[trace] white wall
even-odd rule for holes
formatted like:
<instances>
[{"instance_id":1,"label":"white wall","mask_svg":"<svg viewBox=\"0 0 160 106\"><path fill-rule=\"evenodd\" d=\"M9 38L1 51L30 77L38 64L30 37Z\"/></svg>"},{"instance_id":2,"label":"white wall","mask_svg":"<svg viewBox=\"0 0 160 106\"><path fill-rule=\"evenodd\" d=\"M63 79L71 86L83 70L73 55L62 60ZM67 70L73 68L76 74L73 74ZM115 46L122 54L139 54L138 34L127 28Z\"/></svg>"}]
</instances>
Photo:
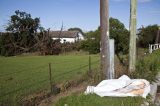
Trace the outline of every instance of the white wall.
<instances>
[{"instance_id":1,"label":"white wall","mask_svg":"<svg viewBox=\"0 0 160 106\"><path fill-rule=\"evenodd\" d=\"M75 42L79 40L77 39L81 40L84 40L84 38L82 34L80 33L78 33L79 39L78 37L74 38L59 38L62 40L59 42L64 43L64 41L67 42L71 43L75 43ZM59 39L57 38L51 38L54 40Z\"/></svg>"},{"instance_id":2,"label":"white wall","mask_svg":"<svg viewBox=\"0 0 160 106\"><path fill-rule=\"evenodd\" d=\"M80 33L78 33L79 37L80 40L84 40L84 38L82 34Z\"/></svg>"},{"instance_id":3,"label":"white wall","mask_svg":"<svg viewBox=\"0 0 160 106\"><path fill-rule=\"evenodd\" d=\"M75 42L75 38L59 38L62 40L59 42L64 43L65 40L65 42L74 43ZM51 38L54 40L59 39L57 38Z\"/></svg>"}]
</instances>

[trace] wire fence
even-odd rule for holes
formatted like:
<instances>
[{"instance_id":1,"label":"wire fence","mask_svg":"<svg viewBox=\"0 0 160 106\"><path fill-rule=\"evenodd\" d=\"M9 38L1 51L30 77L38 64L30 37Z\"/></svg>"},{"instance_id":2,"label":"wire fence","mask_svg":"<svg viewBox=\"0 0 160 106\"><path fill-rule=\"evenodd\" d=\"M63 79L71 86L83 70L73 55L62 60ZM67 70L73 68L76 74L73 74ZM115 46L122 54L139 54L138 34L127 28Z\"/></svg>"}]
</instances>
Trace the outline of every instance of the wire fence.
<instances>
[{"instance_id":1,"label":"wire fence","mask_svg":"<svg viewBox=\"0 0 160 106\"><path fill-rule=\"evenodd\" d=\"M80 74L82 75L91 68L97 68L99 65L99 59L91 61L92 60L84 60L84 62L75 64L73 62L69 62L65 61L64 63L52 62L51 65L51 72L50 74L48 62L43 65L37 66L31 65L33 66L26 69L20 70L19 70L15 72L6 73L4 74L0 74L0 106L5 104L9 104L13 102L17 102L17 99L19 99L23 96L25 96L41 90L50 90L51 82L50 80L52 80L52 82L61 82L65 80L70 80L77 77L75 76ZM51 79L50 77L51 75Z\"/></svg>"}]
</instances>

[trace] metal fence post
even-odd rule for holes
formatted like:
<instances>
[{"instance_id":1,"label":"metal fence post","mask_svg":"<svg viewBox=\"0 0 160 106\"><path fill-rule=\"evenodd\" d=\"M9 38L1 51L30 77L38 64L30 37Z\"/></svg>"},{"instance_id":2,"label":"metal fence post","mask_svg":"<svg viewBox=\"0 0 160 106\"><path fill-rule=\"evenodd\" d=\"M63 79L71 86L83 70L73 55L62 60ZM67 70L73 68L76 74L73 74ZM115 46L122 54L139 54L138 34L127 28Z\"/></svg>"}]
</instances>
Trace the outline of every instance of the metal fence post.
<instances>
[{"instance_id":1,"label":"metal fence post","mask_svg":"<svg viewBox=\"0 0 160 106\"><path fill-rule=\"evenodd\" d=\"M51 89L50 87L52 93L52 76L51 67L51 63L49 63L49 75L50 85Z\"/></svg>"},{"instance_id":2,"label":"metal fence post","mask_svg":"<svg viewBox=\"0 0 160 106\"><path fill-rule=\"evenodd\" d=\"M89 72L91 72L91 56L89 54Z\"/></svg>"}]
</instances>

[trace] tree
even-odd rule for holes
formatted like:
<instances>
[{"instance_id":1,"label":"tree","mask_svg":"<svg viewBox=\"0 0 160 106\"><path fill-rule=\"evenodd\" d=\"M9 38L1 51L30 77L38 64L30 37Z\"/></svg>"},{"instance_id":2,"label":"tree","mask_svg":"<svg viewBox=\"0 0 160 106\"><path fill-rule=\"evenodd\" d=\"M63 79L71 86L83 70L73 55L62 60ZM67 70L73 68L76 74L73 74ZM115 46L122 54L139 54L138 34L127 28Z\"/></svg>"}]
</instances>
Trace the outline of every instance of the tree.
<instances>
[{"instance_id":1,"label":"tree","mask_svg":"<svg viewBox=\"0 0 160 106\"><path fill-rule=\"evenodd\" d=\"M121 53L126 54L128 53L129 45L129 31L125 28L124 24L119 21L119 20L114 18L110 18L110 38L115 39L115 49L116 47L115 52L117 54Z\"/></svg>"},{"instance_id":2,"label":"tree","mask_svg":"<svg viewBox=\"0 0 160 106\"><path fill-rule=\"evenodd\" d=\"M115 53L122 64L124 65L123 58L121 58L120 54L127 54L129 49L129 31L125 28L124 24L119 21L119 20L114 18L110 18L110 38L114 39L115 41Z\"/></svg>"},{"instance_id":3,"label":"tree","mask_svg":"<svg viewBox=\"0 0 160 106\"><path fill-rule=\"evenodd\" d=\"M0 49L1 55L9 56L29 52L33 52L37 51L42 52L40 53L44 55L53 54L58 54L60 51L60 47L59 45L60 41L53 41L51 37L49 35L49 30L45 30L44 28L40 26L40 18L35 18L33 19L30 14L18 10L14 12L16 13L10 17L10 20L6 28L7 33L2 34L0 38ZM37 33L37 30L39 30L41 31Z\"/></svg>"},{"instance_id":4,"label":"tree","mask_svg":"<svg viewBox=\"0 0 160 106\"><path fill-rule=\"evenodd\" d=\"M121 63L123 63L123 59L120 56L120 54L127 54L129 49L129 31L125 28L124 24L119 21L119 20L114 18L110 18L110 26L109 24L110 28L109 27L110 31L110 38L114 39L115 41L115 52ZM100 51L100 26L97 30L88 32L84 35L86 35L86 40L81 42L81 48L86 51L89 51L92 55L92 53L96 54L94 53L99 53Z\"/></svg>"},{"instance_id":5,"label":"tree","mask_svg":"<svg viewBox=\"0 0 160 106\"><path fill-rule=\"evenodd\" d=\"M16 10L15 13L16 14L11 16L8 24L6 28L7 31L14 32L14 33L17 32L21 33L21 32L25 31L29 31L31 33L37 32L38 27L39 29L40 24L40 20L39 18L35 18L33 19L30 14L27 13L22 11Z\"/></svg>"},{"instance_id":6,"label":"tree","mask_svg":"<svg viewBox=\"0 0 160 106\"><path fill-rule=\"evenodd\" d=\"M138 37L138 43L140 47L146 48L150 45L148 44L154 44L156 40L158 29L159 31L158 25L150 25L144 28L140 28L139 30Z\"/></svg>"},{"instance_id":7,"label":"tree","mask_svg":"<svg viewBox=\"0 0 160 106\"><path fill-rule=\"evenodd\" d=\"M92 31L85 33L86 37L85 35L86 38L85 39L87 40L81 41L81 49L82 49L89 52L91 54L95 54L100 52L100 48L99 50L100 46L100 30L99 27L96 31Z\"/></svg>"},{"instance_id":8,"label":"tree","mask_svg":"<svg viewBox=\"0 0 160 106\"><path fill-rule=\"evenodd\" d=\"M82 29L76 27L74 28L69 28L68 31L79 31L84 37L85 35L85 34Z\"/></svg>"},{"instance_id":9,"label":"tree","mask_svg":"<svg viewBox=\"0 0 160 106\"><path fill-rule=\"evenodd\" d=\"M27 13L22 11L17 10L16 12L15 10L15 14L11 16L8 24L6 28L6 32L7 31L9 32L10 40L13 46L16 50L21 49L20 51L25 52L30 52L32 48L33 51L33 45L37 42L35 37L37 37L36 33L40 26L40 20L39 18L35 18L33 19L30 14Z\"/></svg>"}]
</instances>

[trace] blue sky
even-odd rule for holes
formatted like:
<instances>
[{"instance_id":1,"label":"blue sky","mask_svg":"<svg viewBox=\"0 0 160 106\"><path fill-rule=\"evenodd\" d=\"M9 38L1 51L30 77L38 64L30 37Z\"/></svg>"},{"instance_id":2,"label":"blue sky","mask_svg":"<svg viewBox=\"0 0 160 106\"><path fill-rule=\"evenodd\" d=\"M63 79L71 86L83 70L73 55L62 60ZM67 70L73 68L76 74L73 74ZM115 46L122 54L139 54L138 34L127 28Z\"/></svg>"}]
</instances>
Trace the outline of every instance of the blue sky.
<instances>
[{"instance_id":1,"label":"blue sky","mask_svg":"<svg viewBox=\"0 0 160 106\"><path fill-rule=\"evenodd\" d=\"M85 31L94 30L98 27L100 22L99 19L99 0L1 0L0 3L0 31L4 31L4 28L8 21L10 16L13 14L15 10L21 10L31 14L33 18L34 17L40 17L41 23L41 25L47 29L47 28L51 28L53 30L59 30L61 27L63 21L64 29L67 30L68 28L75 27L79 27ZM149 25L156 24L160 25L160 0L138 0L138 8L137 27L139 27L142 25L146 26ZM128 30L129 25L130 7L130 0L109 0L109 9L110 17L113 17L118 19L125 24L125 25Z\"/></svg>"}]
</instances>

